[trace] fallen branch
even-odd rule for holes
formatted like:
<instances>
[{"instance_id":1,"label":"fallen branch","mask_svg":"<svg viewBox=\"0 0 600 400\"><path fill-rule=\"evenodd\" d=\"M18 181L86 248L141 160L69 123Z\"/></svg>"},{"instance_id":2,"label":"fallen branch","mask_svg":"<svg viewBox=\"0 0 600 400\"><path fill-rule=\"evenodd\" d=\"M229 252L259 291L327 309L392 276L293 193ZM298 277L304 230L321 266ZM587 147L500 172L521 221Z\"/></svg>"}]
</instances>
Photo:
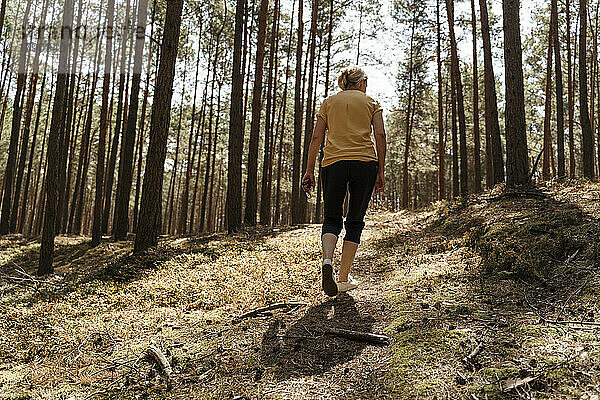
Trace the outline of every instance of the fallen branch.
<instances>
[{"instance_id":1,"label":"fallen branch","mask_svg":"<svg viewBox=\"0 0 600 400\"><path fill-rule=\"evenodd\" d=\"M173 372L169 362L164 354L156 345L150 344L145 352L155 360L159 367L161 372L165 375L168 387L171 388L172 378L172 374Z\"/></svg>"},{"instance_id":2,"label":"fallen branch","mask_svg":"<svg viewBox=\"0 0 600 400\"><path fill-rule=\"evenodd\" d=\"M463 363L470 366L476 367L476 363L477 363L475 359L479 353L480 353L483 348L483 342L480 342L473 350L470 354L463 358Z\"/></svg>"},{"instance_id":3,"label":"fallen branch","mask_svg":"<svg viewBox=\"0 0 600 400\"><path fill-rule=\"evenodd\" d=\"M600 327L600 323L586 321L582 321L562 320L550 320L544 319L543 321L547 323L556 324L563 324L567 325L572 324L584 325L587 326Z\"/></svg>"},{"instance_id":4,"label":"fallen branch","mask_svg":"<svg viewBox=\"0 0 600 400\"><path fill-rule=\"evenodd\" d=\"M382 335L364 332L355 331L343 329L333 328L325 328L323 331L324 333L337 336L356 341L363 342L367 342L382 345L387 345L389 342L389 337Z\"/></svg>"},{"instance_id":5,"label":"fallen branch","mask_svg":"<svg viewBox=\"0 0 600 400\"><path fill-rule=\"evenodd\" d=\"M236 323L246 318L251 318L266 312L278 309L287 308L291 308L305 306L308 304L301 302L281 302L279 303L275 303L265 306L257 308L248 312L242 314L236 317L231 322Z\"/></svg>"}]
</instances>

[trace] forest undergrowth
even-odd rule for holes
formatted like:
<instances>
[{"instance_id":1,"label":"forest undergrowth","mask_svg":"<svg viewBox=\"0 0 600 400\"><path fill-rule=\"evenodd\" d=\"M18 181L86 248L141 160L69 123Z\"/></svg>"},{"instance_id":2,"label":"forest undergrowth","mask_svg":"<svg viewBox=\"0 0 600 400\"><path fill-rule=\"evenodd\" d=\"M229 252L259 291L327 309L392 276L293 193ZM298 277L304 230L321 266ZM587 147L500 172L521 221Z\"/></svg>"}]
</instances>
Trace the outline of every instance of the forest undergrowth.
<instances>
[{"instance_id":1,"label":"forest undergrowth","mask_svg":"<svg viewBox=\"0 0 600 400\"><path fill-rule=\"evenodd\" d=\"M221 234L192 238L162 237L158 248L142 257L131 256L132 242L106 242L92 249L87 238L62 236L57 240L56 274L42 279L35 276L40 242L13 235L0 239L0 399L93 399L362 398L445 398L497 399L506 398L597 399L600 392L600 225L600 185L576 181L567 185L554 183L533 192L502 193L502 188L457 203L439 202L423 210L395 213L371 210L353 274L361 281L360 289L329 300L320 292L319 267L320 260L319 225L249 230L231 237ZM380 347L323 333L328 326L388 335L391 344ZM150 344L160 349L172 367L171 379L146 352ZM276 302L293 302L290 306L238 320L240 314Z\"/></svg>"}]
</instances>

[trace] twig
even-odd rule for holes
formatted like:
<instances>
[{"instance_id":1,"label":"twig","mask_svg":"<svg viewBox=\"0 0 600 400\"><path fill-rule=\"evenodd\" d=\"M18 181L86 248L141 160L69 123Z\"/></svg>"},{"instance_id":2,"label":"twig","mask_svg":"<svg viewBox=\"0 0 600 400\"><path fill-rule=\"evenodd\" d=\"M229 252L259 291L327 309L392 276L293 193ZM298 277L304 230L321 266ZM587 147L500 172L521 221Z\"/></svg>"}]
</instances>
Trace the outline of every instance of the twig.
<instances>
[{"instance_id":1,"label":"twig","mask_svg":"<svg viewBox=\"0 0 600 400\"><path fill-rule=\"evenodd\" d=\"M168 387L171 388L172 376L172 369L166 357L160 349L156 346L152 344L147 347L146 353L150 356L156 361L160 368L161 372L165 375Z\"/></svg>"},{"instance_id":2,"label":"twig","mask_svg":"<svg viewBox=\"0 0 600 400\"><path fill-rule=\"evenodd\" d=\"M544 319L544 322L554 324L567 324L565 325L572 324L576 324L595 327L600 327L600 323L584 321L576 321L568 320L564 321L554 320L550 320Z\"/></svg>"},{"instance_id":3,"label":"twig","mask_svg":"<svg viewBox=\"0 0 600 400\"><path fill-rule=\"evenodd\" d=\"M480 353L483 348L483 342L480 342L473 350L470 354L463 358L463 362L468 365L475 366L475 357Z\"/></svg>"},{"instance_id":4,"label":"twig","mask_svg":"<svg viewBox=\"0 0 600 400\"><path fill-rule=\"evenodd\" d=\"M299 302L280 302L257 308L248 312L242 314L236 317L232 321L232 323L236 323L246 318L250 318L266 312L278 309L285 308L291 308L303 306L307 306L307 303Z\"/></svg>"},{"instance_id":5,"label":"twig","mask_svg":"<svg viewBox=\"0 0 600 400\"><path fill-rule=\"evenodd\" d=\"M341 337L356 341L372 343L382 345L387 345L389 342L389 337L382 335L364 332L355 331L343 329L333 328L325 328L323 331L324 333Z\"/></svg>"}]
</instances>

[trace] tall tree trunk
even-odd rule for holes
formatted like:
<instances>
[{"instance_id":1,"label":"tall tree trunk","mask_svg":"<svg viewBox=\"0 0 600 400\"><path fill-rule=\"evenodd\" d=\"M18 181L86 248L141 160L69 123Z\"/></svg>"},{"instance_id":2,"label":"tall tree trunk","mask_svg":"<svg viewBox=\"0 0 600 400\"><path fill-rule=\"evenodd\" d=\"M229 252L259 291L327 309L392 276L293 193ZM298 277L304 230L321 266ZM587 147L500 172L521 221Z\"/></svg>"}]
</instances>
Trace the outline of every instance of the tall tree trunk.
<instances>
[{"instance_id":1,"label":"tall tree trunk","mask_svg":"<svg viewBox=\"0 0 600 400\"><path fill-rule=\"evenodd\" d=\"M17 231L22 232L25 218L29 186L33 156L37 138L37 131L34 131L31 147L29 151L29 163L24 185L23 190L22 202L20 196L21 194L20 187L23 177L27 155L27 147L33 114L33 111L39 75L39 61L43 43L45 26L42 24L38 30L37 39L34 58L32 64L32 69L23 124L23 142L16 180L17 184L11 217L11 222L17 223L17 218L18 210L21 210L17 227ZM45 21L48 7L48 1L44 0L40 17L40 21ZM43 91L38 106L38 112L41 107L43 100Z\"/></svg>"},{"instance_id":2,"label":"tall tree trunk","mask_svg":"<svg viewBox=\"0 0 600 400\"><path fill-rule=\"evenodd\" d=\"M474 147L474 189L475 193L479 193L481 190L481 172L480 149L480 137L479 114L479 82L478 73L477 50L477 34L476 23L475 0L471 0L473 47L473 125Z\"/></svg>"},{"instance_id":3,"label":"tall tree trunk","mask_svg":"<svg viewBox=\"0 0 600 400\"><path fill-rule=\"evenodd\" d=\"M466 126L463 94L461 73L457 49L457 43L455 35L454 22L454 0L446 0L446 7L448 16L449 32L451 48L451 71L455 84L455 91L459 129L459 136L460 142L459 146L460 160L460 195L465 197L468 193L468 170L466 140Z\"/></svg>"},{"instance_id":4,"label":"tall tree trunk","mask_svg":"<svg viewBox=\"0 0 600 400\"><path fill-rule=\"evenodd\" d=\"M281 22L280 15L281 5L279 0L276 8L277 18L276 29L275 54L276 55L274 69L273 97L271 114L270 145L267 175L267 183L266 194L269 198L267 207L268 219L269 225L273 225L272 213L273 175L273 168L277 136L280 120L277 120L277 124L274 122L277 115L277 99L279 76L279 48L280 26Z\"/></svg>"},{"instance_id":5,"label":"tall tree trunk","mask_svg":"<svg viewBox=\"0 0 600 400\"><path fill-rule=\"evenodd\" d=\"M252 98L252 113L250 131L250 137L248 157L248 168L246 186L246 191L244 223L249 226L256 225L257 204L258 147L259 143L260 118L262 107L262 86L265 49L266 30L269 0L261 0L260 5L256 52L254 84Z\"/></svg>"},{"instance_id":6,"label":"tall tree trunk","mask_svg":"<svg viewBox=\"0 0 600 400\"><path fill-rule=\"evenodd\" d=\"M89 153L91 149L90 144L94 142L91 139L92 133L93 111L93 107L95 103L95 94L99 72L99 41L97 41L96 46L93 64L94 70L89 98L84 130L82 137L82 145L80 154L84 157L81 163L81 180L79 186L79 192L74 194L78 194L75 212L73 227L73 232L78 234L81 233L83 213L85 202L85 191L87 188L87 173L89 166ZM73 203L75 207L75 200Z\"/></svg>"},{"instance_id":7,"label":"tall tree trunk","mask_svg":"<svg viewBox=\"0 0 600 400\"><path fill-rule=\"evenodd\" d=\"M129 206L133 173L133 169L134 157L133 153L134 149L136 132L136 126L138 115L139 96L143 57L146 27L148 0L140 0L138 7L138 17L132 81L128 115L126 129L123 133L121 157L119 164L119 172L117 186L117 191L115 205L115 225L113 228L113 237L117 240L125 240L129 227Z\"/></svg>"},{"instance_id":8,"label":"tall tree trunk","mask_svg":"<svg viewBox=\"0 0 600 400\"><path fill-rule=\"evenodd\" d=\"M73 0L65 0L62 22L62 34L60 44L59 65L56 82L56 91L54 101L47 154L46 193L45 217L40 252L38 275L53 273L53 264L55 221L57 203L58 153L58 144L61 127L64 123L65 115L64 113L68 73L68 57L72 39L73 9Z\"/></svg>"},{"instance_id":9,"label":"tall tree trunk","mask_svg":"<svg viewBox=\"0 0 600 400\"><path fill-rule=\"evenodd\" d=\"M206 163L204 173L203 191L202 196L200 212L200 219L198 227L201 232L205 230L206 215L209 187L209 183L211 167L211 155L214 137L213 136L214 95L214 88L217 81L217 70L219 57L220 41L220 33L218 33L216 41L216 49L215 56L213 60L213 74L211 84L211 88L209 108L208 119L208 138L206 159Z\"/></svg>"},{"instance_id":10,"label":"tall tree trunk","mask_svg":"<svg viewBox=\"0 0 600 400\"><path fill-rule=\"evenodd\" d=\"M315 56L318 14L318 4L317 0L313 0L311 9L312 13L310 35L310 42L308 76L308 82L306 106L306 114L302 159L302 167L301 172L305 172L308 161L308 155L310 139L314 125L313 100L314 71L315 65ZM306 196L301 196L300 207L300 214L301 222L309 222L311 216L307 214L308 204L308 200Z\"/></svg>"},{"instance_id":11,"label":"tall tree trunk","mask_svg":"<svg viewBox=\"0 0 600 400\"><path fill-rule=\"evenodd\" d=\"M271 30L271 37L269 51L269 62L267 82L266 116L265 125L265 141L263 157L260 211L260 223L263 225L270 225L271 217L271 196L269 190L269 173L273 131L274 122L271 117L271 109L274 102L273 98L276 93L276 87L273 91L273 86L277 84L273 82L274 65L275 61L276 45L277 27L279 0L275 0L273 11L273 18Z\"/></svg>"},{"instance_id":12,"label":"tall tree trunk","mask_svg":"<svg viewBox=\"0 0 600 400\"><path fill-rule=\"evenodd\" d=\"M177 233L186 235L187 231L188 207L189 195L189 189L194 161L193 157L197 135L194 135L194 120L196 113L196 105L200 59L200 54L201 46L198 46L198 49L196 59L196 64L194 84L194 90L192 106L192 111L190 125L190 129L187 152L186 169L185 182L180 203L180 212L178 218L178 222ZM202 37L202 30L200 28L199 39ZM200 21L200 27L202 26L202 21ZM194 151L192 151L193 145L194 147Z\"/></svg>"},{"instance_id":13,"label":"tall tree trunk","mask_svg":"<svg viewBox=\"0 0 600 400\"><path fill-rule=\"evenodd\" d=\"M176 143L174 161L171 176L165 211L165 215L166 217L164 231L168 234L172 234L173 207L176 203L175 199L176 191L176 185L178 177L180 144L181 142L181 132L182 120L185 96L185 84L182 89L181 99L177 126ZM187 60L184 64L183 78L185 83L187 80Z\"/></svg>"},{"instance_id":14,"label":"tall tree trunk","mask_svg":"<svg viewBox=\"0 0 600 400\"><path fill-rule=\"evenodd\" d=\"M107 25L106 29L107 35L102 98L102 102L100 114L99 140L98 142L96 172L95 193L91 246L96 246L100 243L102 234L102 216L103 200L104 178L104 166L106 135L108 128L108 115L110 82L111 76L112 52L113 32L114 10L114 0L108 0L107 13Z\"/></svg>"},{"instance_id":15,"label":"tall tree trunk","mask_svg":"<svg viewBox=\"0 0 600 400\"><path fill-rule=\"evenodd\" d=\"M297 224L302 222L302 216L300 208L300 176L302 144L301 142L302 124L303 105L302 100L302 65L303 31L303 0L300 0L298 8L298 22L297 45L296 58L294 108L294 125L293 148L292 186L290 208L292 224Z\"/></svg>"},{"instance_id":16,"label":"tall tree trunk","mask_svg":"<svg viewBox=\"0 0 600 400\"><path fill-rule=\"evenodd\" d=\"M144 252L150 247L157 245L161 204L161 196L167 140L170 120L172 91L175 72L175 64L177 57L183 5L183 0L170 0L167 4L160 58L160 65L156 82L155 99L163 99L153 103L151 121L150 140L144 177L139 219L133 252L137 254Z\"/></svg>"},{"instance_id":17,"label":"tall tree trunk","mask_svg":"<svg viewBox=\"0 0 600 400\"><path fill-rule=\"evenodd\" d=\"M275 215L274 219L276 225L281 223L281 187L283 158L283 138L285 127L286 116L288 87L290 67L290 58L291 53L294 21L294 15L293 11L295 8L296 1L293 0L292 9L290 20L289 38L286 57L285 79L280 112L278 119L280 127L280 139L278 153L277 183L275 201Z\"/></svg>"},{"instance_id":18,"label":"tall tree trunk","mask_svg":"<svg viewBox=\"0 0 600 400\"><path fill-rule=\"evenodd\" d=\"M46 48L46 53L43 76L40 86L40 94L34 127L32 143L30 150L28 168L25 181L20 221L19 225L22 232L26 231L25 225L26 219L27 204L29 200L29 189L31 177L33 170L33 165L39 127L41 115L41 111L44 100L44 94L46 85L47 73L47 69L50 51L49 51L51 43L51 29L49 31ZM34 199L36 199L39 177L39 167L38 169L38 174L36 180L35 189L32 194ZM40 27L38 38L39 43L41 44L44 28ZM35 204L32 204L30 216L33 217L35 210ZM35 95L35 89L36 85L32 83L33 90ZM42 146L40 153L40 157L43 152L44 148ZM46 12L43 12L43 20L45 20ZM31 77L37 81L37 74L34 73L35 78ZM39 166L41 168L42 158L40 158ZM27 232L28 236L31 232L28 228ZM52 18L54 18L54 6ZM34 72L36 67L34 62Z\"/></svg>"},{"instance_id":19,"label":"tall tree trunk","mask_svg":"<svg viewBox=\"0 0 600 400\"><path fill-rule=\"evenodd\" d=\"M70 150L72 146L72 129L74 125L74 116L76 115L75 102L75 78L77 74L78 63L77 65L80 46L80 35L76 35L73 47L70 80L68 84L67 101L66 107L67 113L64 125L61 130L61 135L59 143L59 160L58 191L56 218L56 232L61 233L65 232L65 215L68 211L67 188L67 161L70 157ZM83 0L79 0L78 5L78 11L76 23L78 27L81 26L83 5ZM102 18L103 1L101 1L98 13L98 21ZM99 70L99 61L95 66L95 75L97 75Z\"/></svg>"},{"instance_id":20,"label":"tall tree trunk","mask_svg":"<svg viewBox=\"0 0 600 400\"><path fill-rule=\"evenodd\" d=\"M11 134L10 139L8 155L4 178L4 187L0 220L0 235L6 234L14 230L13 226L17 225L11 221L11 212L13 199L13 195L18 146L21 124L23 92L26 82L26 61L28 50L27 32L22 32L22 37L17 68L17 86L14 99ZM32 1L28 0L23 18L22 30L27 28L30 8ZM20 185L19 181L16 186Z\"/></svg>"},{"instance_id":21,"label":"tall tree trunk","mask_svg":"<svg viewBox=\"0 0 600 400\"><path fill-rule=\"evenodd\" d=\"M208 85L211 73L211 69L212 63L208 65L203 92L203 97L201 103L202 104L198 124L197 131L200 131L200 142L198 152L198 161L196 167L196 173L191 206L190 217L190 226L189 231L194 233L196 214L199 180L201 173L202 150L204 146L205 136L206 105L207 103L208 89ZM209 55L211 52L212 41L209 44ZM242 123L242 131L243 129L243 121ZM243 81L242 86L243 88Z\"/></svg>"},{"instance_id":22,"label":"tall tree trunk","mask_svg":"<svg viewBox=\"0 0 600 400\"><path fill-rule=\"evenodd\" d=\"M406 108L406 118L405 123L406 137L404 151L402 175L402 200L401 207L405 209L409 207L409 182L408 161L410 149L411 137L411 124L413 96L412 90L413 80L414 46L413 48L415 32L415 21L413 16L411 24L411 28L408 73L408 86Z\"/></svg>"},{"instance_id":23,"label":"tall tree trunk","mask_svg":"<svg viewBox=\"0 0 600 400\"><path fill-rule=\"evenodd\" d=\"M455 198L460 195L459 164L458 135L457 111L456 88L455 80L454 80L452 72L450 72L451 90L451 116L452 120L451 124L452 142L452 197Z\"/></svg>"},{"instance_id":24,"label":"tall tree trunk","mask_svg":"<svg viewBox=\"0 0 600 400\"><path fill-rule=\"evenodd\" d=\"M552 150L551 118L552 110L552 63L553 37L552 33L553 17L553 13L551 13L548 38L546 70L545 97L544 129L543 136L543 149L542 172L542 178L545 182L550 179L550 162Z\"/></svg>"},{"instance_id":25,"label":"tall tree trunk","mask_svg":"<svg viewBox=\"0 0 600 400\"><path fill-rule=\"evenodd\" d=\"M137 232L141 183L141 174L143 159L143 149L145 140L144 140L147 123L146 122L146 118L148 102L149 91L152 72L152 65L154 33L154 28L156 17L156 2L153 2L151 29L147 65L146 80L140 120L139 135L138 158L136 176L136 184L134 205L133 214L133 233ZM157 74L158 66L158 62L157 60L155 69Z\"/></svg>"},{"instance_id":26,"label":"tall tree trunk","mask_svg":"<svg viewBox=\"0 0 600 400\"><path fill-rule=\"evenodd\" d=\"M334 0L330 0L329 4L330 6L329 15L327 46L326 66L325 79L325 89L324 98L328 97L330 82L331 54L333 24L333 16ZM324 155L323 152L325 137L323 139L320 145L318 170L317 193L315 212L315 219L318 224L322 219L322 203L321 199L322 195L321 163Z\"/></svg>"},{"instance_id":27,"label":"tall tree trunk","mask_svg":"<svg viewBox=\"0 0 600 400\"><path fill-rule=\"evenodd\" d=\"M529 171L524 100L524 92L520 27L519 0L503 0L503 11L504 41L506 104L505 118L507 155L506 163L507 167L507 186L529 185Z\"/></svg>"},{"instance_id":28,"label":"tall tree trunk","mask_svg":"<svg viewBox=\"0 0 600 400\"><path fill-rule=\"evenodd\" d=\"M441 44L440 2L440 1L436 0L436 37L437 41L436 50L437 72L438 94L437 92L438 108L438 192L437 196L438 200L443 200L446 196L445 173L445 160L446 150L445 135L443 123L443 106L442 75Z\"/></svg>"},{"instance_id":29,"label":"tall tree trunk","mask_svg":"<svg viewBox=\"0 0 600 400\"><path fill-rule=\"evenodd\" d=\"M593 163L594 141L589 114L588 105L587 63L586 65L587 34L587 0L580 0L579 21L580 26L579 43L579 81L580 103L580 117L582 133L582 143L583 163L584 177L593 180L594 178L594 165Z\"/></svg>"},{"instance_id":30,"label":"tall tree trunk","mask_svg":"<svg viewBox=\"0 0 600 400\"><path fill-rule=\"evenodd\" d=\"M241 226L242 202L242 195L241 191L242 181L242 172L241 168L244 137L242 107L243 109L243 84L244 80L242 66L242 42L243 26L244 20L243 16L246 0L237 0L236 5L232 73L232 78L228 148L227 200L226 205L227 214L226 219L227 229L229 233L235 232L239 230Z\"/></svg>"},{"instance_id":31,"label":"tall tree trunk","mask_svg":"<svg viewBox=\"0 0 600 400\"><path fill-rule=\"evenodd\" d=\"M568 73L567 77L568 83L568 130L569 152L569 176L571 179L575 179L575 163L574 140L574 102L575 104L574 95L574 66L572 61L571 46L571 27L570 4L570 0L566 0L567 45L567 67Z\"/></svg>"},{"instance_id":32,"label":"tall tree trunk","mask_svg":"<svg viewBox=\"0 0 600 400\"><path fill-rule=\"evenodd\" d=\"M0 37L2 37L4 24L5 15L6 7L7 0L2 0L2 2L0 8Z\"/></svg>"},{"instance_id":33,"label":"tall tree trunk","mask_svg":"<svg viewBox=\"0 0 600 400\"><path fill-rule=\"evenodd\" d=\"M556 88L557 125L558 177L560 178L566 176L565 156L564 145L564 110L563 87L562 68L560 52L560 41L558 31L558 13L557 0L552 0L552 5L551 3L553 17L552 20L552 26L554 41L553 40L554 49Z\"/></svg>"},{"instance_id":34,"label":"tall tree trunk","mask_svg":"<svg viewBox=\"0 0 600 400\"><path fill-rule=\"evenodd\" d=\"M210 178L208 200L208 205L209 205L207 217L207 232L214 232L213 216L214 218L214 204L215 204L213 195L214 193L214 181L216 162L216 156L220 121L221 115L221 96L223 83L220 79L218 83L218 88L215 126L214 131L214 136L212 154L212 159L210 165L211 169Z\"/></svg>"},{"instance_id":35,"label":"tall tree trunk","mask_svg":"<svg viewBox=\"0 0 600 400\"><path fill-rule=\"evenodd\" d=\"M127 49L127 45L129 34L122 36L121 49L121 54L117 103L117 108L114 133L113 136L108 164L104 193L105 202L103 208L102 233L108 233L108 223L110 216L111 204L116 162L119 145L120 137L122 133L123 117L126 99L125 92ZM126 4L126 8L124 26L129 26L130 5L130 1L128 0ZM131 54L131 48L128 53Z\"/></svg>"},{"instance_id":36,"label":"tall tree trunk","mask_svg":"<svg viewBox=\"0 0 600 400\"><path fill-rule=\"evenodd\" d=\"M451 90L451 111L452 149L452 197L454 198L460 195L459 163L458 136L458 130L457 121L458 117L457 112L457 87L454 70L455 71L453 51L451 50L450 74ZM454 0L446 0L446 5L448 18L453 17L453 6L449 8L449 4ZM450 30L453 31L453 22L450 26L451 26ZM451 41L451 49L456 47L452 45L452 38Z\"/></svg>"},{"instance_id":37,"label":"tall tree trunk","mask_svg":"<svg viewBox=\"0 0 600 400\"><path fill-rule=\"evenodd\" d=\"M502 151L502 145L499 125L497 104L496 85L493 67L488 13L487 6L487 0L479 0L481 19L481 25L484 59L484 80L485 114L486 140L490 140L490 160L492 169L491 173L492 177L492 185L504 182L505 178L504 171L504 163Z\"/></svg>"}]
</instances>

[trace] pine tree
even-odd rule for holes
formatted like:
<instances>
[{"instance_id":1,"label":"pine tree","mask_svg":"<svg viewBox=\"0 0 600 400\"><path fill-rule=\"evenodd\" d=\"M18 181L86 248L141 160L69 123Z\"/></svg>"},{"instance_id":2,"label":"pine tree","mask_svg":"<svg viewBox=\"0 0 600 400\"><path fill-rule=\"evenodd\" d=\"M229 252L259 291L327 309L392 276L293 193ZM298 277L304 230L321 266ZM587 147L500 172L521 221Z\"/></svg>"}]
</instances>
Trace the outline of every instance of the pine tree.
<instances>
[{"instance_id":1,"label":"pine tree","mask_svg":"<svg viewBox=\"0 0 600 400\"><path fill-rule=\"evenodd\" d=\"M155 99L162 99L153 103L150 130L150 142L148 150L140 208L139 220L134 247L134 253L138 254L144 252L150 247L157 244L160 223L161 197L167 141L171 107L172 90L175 73L175 64L177 57L183 6L183 0L170 0L167 4L161 48L159 68L156 81Z\"/></svg>"},{"instance_id":2,"label":"pine tree","mask_svg":"<svg viewBox=\"0 0 600 400\"><path fill-rule=\"evenodd\" d=\"M524 99L524 91L520 29L519 0L503 0L503 10L504 42L506 106L505 116L506 142L507 186L529 185L529 172Z\"/></svg>"}]
</instances>

